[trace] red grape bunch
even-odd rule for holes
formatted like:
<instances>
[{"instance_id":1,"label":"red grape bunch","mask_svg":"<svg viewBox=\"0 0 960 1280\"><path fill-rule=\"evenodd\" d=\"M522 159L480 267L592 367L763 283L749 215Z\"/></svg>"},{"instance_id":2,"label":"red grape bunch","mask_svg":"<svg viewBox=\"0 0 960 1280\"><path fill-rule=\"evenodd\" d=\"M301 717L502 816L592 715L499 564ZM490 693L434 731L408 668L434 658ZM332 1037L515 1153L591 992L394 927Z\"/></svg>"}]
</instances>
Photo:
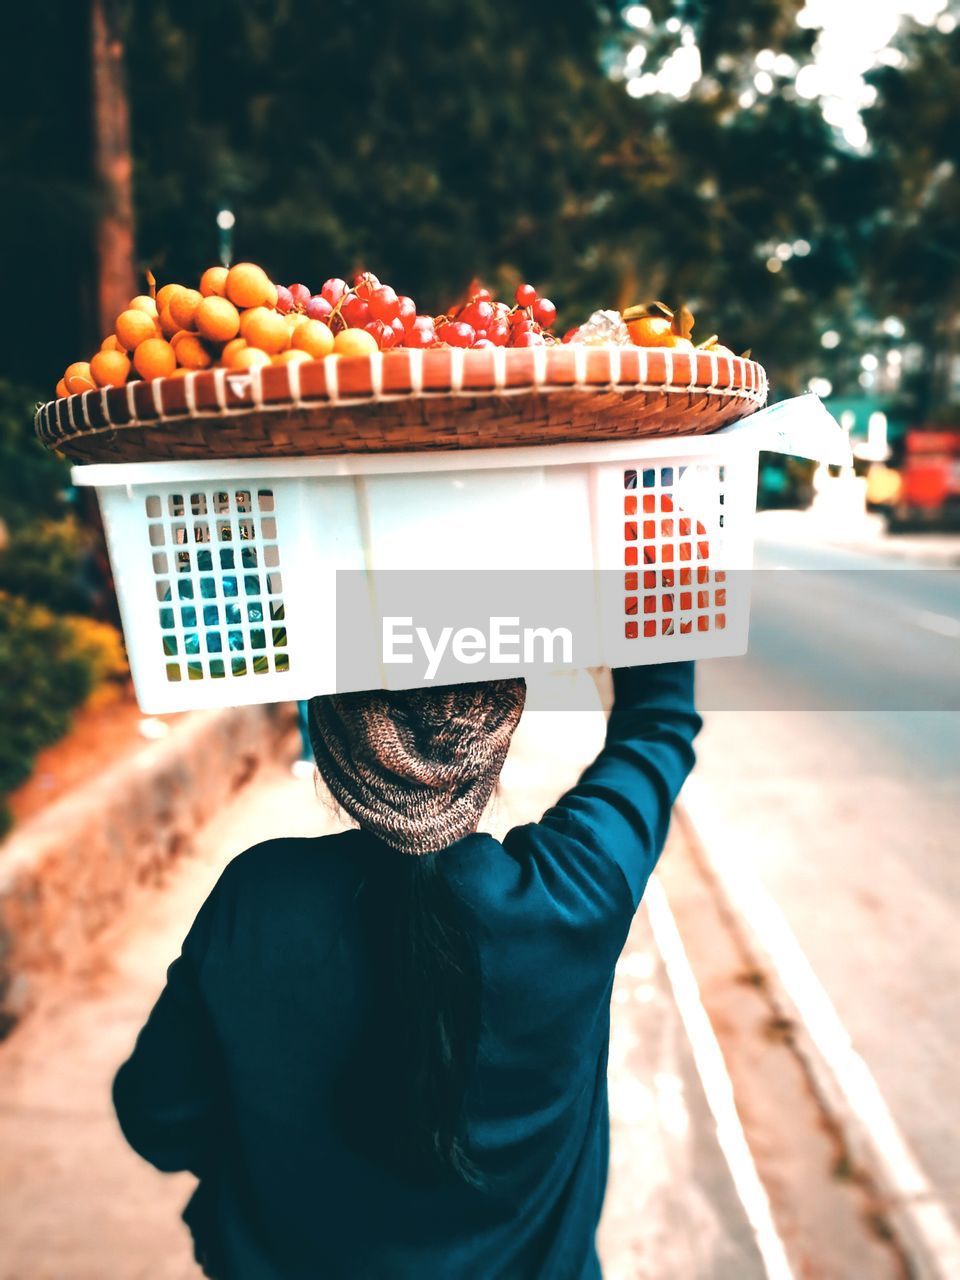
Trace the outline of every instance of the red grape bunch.
<instances>
[{"instance_id":1,"label":"red grape bunch","mask_svg":"<svg viewBox=\"0 0 960 1280\"><path fill-rule=\"evenodd\" d=\"M360 272L351 285L341 278L329 278L315 295L303 283L277 287L277 310L285 315L298 312L327 326L338 339L336 349L344 353L403 348L423 349L447 345L464 348L507 347L529 347L556 343L551 327L557 314L554 304L528 284L521 284L516 291L514 308L493 299L491 292L475 280L469 288L467 301L438 317L419 313L414 300L384 284L371 272ZM348 340L339 336L347 332L352 335Z\"/></svg>"}]
</instances>

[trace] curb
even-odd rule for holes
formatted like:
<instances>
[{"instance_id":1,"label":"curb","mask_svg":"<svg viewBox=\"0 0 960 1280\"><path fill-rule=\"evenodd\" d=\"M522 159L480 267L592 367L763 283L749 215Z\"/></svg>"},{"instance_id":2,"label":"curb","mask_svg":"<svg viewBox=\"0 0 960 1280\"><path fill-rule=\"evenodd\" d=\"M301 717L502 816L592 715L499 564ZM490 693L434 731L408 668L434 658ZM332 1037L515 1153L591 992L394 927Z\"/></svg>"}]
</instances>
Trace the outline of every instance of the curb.
<instances>
[{"instance_id":1,"label":"curb","mask_svg":"<svg viewBox=\"0 0 960 1280\"><path fill-rule=\"evenodd\" d=\"M51 974L78 975L90 967L99 933L122 913L138 886L159 883L172 862L191 849L196 830L276 752L283 737L292 728L293 710L287 703L192 713L173 726L169 735L138 750L132 757L112 764L87 786L72 791L15 830L0 847L0 1037L7 1033L36 1002L39 984Z\"/></svg>"},{"instance_id":2,"label":"curb","mask_svg":"<svg viewBox=\"0 0 960 1280\"><path fill-rule=\"evenodd\" d=\"M825 991L821 987L784 918L759 882L747 877L724 829L711 812L708 798L695 780L687 781L675 814L695 853L717 889L754 965L766 975L771 998L779 1013L791 1023L793 1042L825 1112L835 1123L856 1164L862 1168L875 1187L893 1235L915 1280L952 1280L960 1274L960 1233L897 1127L864 1060L856 1052Z\"/></svg>"}]
</instances>

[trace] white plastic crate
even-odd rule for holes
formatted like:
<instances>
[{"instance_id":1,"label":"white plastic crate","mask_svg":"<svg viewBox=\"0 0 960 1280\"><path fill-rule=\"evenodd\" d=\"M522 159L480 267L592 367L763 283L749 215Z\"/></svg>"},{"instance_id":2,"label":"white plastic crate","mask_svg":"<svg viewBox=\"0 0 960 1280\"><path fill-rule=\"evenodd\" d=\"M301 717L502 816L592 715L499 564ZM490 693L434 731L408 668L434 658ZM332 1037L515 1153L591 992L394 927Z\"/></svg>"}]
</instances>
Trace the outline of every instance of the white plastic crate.
<instances>
[{"instance_id":1,"label":"white plastic crate","mask_svg":"<svg viewBox=\"0 0 960 1280\"><path fill-rule=\"evenodd\" d=\"M571 665L627 665L738 654L746 650L749 624L749 574L751 564L759 447L773 447L765 413L714 435L476 451L304 458L90 465L73 468L73 483L97 487L138 701L146 713L290 700L350 687L391 687L429 683L413 669L386 668L374 660L348 678L336 667L337 570L362 570L369 588L371 620L357 628L358 651L375 625L379 573L397 570L487 571L482 581L495 611L497 572L580 570L596 591L588 636ZM515 673L500 665L498 677Z\"/></svg>"}]
</instances>

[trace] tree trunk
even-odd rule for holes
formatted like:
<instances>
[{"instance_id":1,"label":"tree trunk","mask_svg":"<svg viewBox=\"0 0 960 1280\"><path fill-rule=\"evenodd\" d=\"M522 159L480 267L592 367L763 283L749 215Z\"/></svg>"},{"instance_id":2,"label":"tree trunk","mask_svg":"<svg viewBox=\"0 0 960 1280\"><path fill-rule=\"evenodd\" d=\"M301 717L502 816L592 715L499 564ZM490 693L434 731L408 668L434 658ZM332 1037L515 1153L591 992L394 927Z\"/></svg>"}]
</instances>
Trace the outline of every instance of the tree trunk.
<instances>
[{"instance_id":1,"label":"tree trunk","mask_svg":"<svg viewBox=\"0 0 960 1280\"><path fill-rule=\"evenodd\" d=\"M113 0L90 0L93 116L93 164L101 202L97 233L98 281L98 309L101 335L111 334L117 316L126 306L136 291L134 268L134 235L129 110L125 82L123 45Z\"/></svg>"}]
</instances>

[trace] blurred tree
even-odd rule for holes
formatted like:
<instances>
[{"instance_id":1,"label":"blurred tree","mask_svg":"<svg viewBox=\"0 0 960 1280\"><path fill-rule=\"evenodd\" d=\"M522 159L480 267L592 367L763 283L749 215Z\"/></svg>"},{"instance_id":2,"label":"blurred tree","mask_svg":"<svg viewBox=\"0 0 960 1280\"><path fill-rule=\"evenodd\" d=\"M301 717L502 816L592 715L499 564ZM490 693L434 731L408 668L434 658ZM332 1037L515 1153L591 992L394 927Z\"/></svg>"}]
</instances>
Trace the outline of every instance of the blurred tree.
<instances>
[{"instance_id":1,"label":"blurred tree","mask_svg":"<svg viewBox=\"0 0 960 1280\"><path fill-rule=\"evenodd\" d=\"M96 328L96 275L93 251L97 201L91 174L91 128L87 6L62 0L32 0L31 4L14 6L4 19L4 70L0 82L0 276L4 285L4 306L0 308L0 374L18 384L51 390L66 364L86 354Z\"/></svg>"},{"instance_id":2,"label":"blurred tree","mask_svg":"<svg viewBox=\"0 0 960 1280\"><path fill-rule=\"evenodd\" d=\"M871 211L848 155L842 151L817 102L798 97L794 83L799 66L811 58L812 33L795 21L803 0L679 0L649 0L650 22L623 35L618 72L654 115L653 128L665 139L674 163L653 264L640 274L669 298L684 299L701 319L694 340L715 331L738 350L749 345L768 367L776 392L797 393L823 368L822 332L853 319L858 280L851 243Z\"/></svg>"},{"instance_id":3,"label":"blurred tree","mask_svg":"<svg viewBox=\"0 0 960 1280\"><path fill-rule=\"evenodd\" d=\"M909 364L905 388L911 411L919 421L938 416L956 420L960 388L952 381L960 359L960 59L960 25L947 33L912 23L900 43L904 66L880 68L870 79L878 91L877 104L864 115L877 159L870 190L875 210L871 234L863 243L862 264L875 314L903 323L908 348L916 345L921 356L911 376Z\"/></svg>"},{"instance_id":4,"label":"blurred tree","mask_svg":"<svg viewBox=\"0 0 960 1280\"><path fill-rule=\"evenodd\" d=\"M89 14L93 126L93 169L100 196L100 206L97 224L98 300L99 331L102 335L111 332L116 317L126 306L136 291L133 260L134 234L131 182L132 162L123 44L119 26L116 0L90 0Z\"/></svg>"},{"instance_id":5,"label":"blurred tree","mask_svg":"<svg viewBox=\"0 0 960 1280\"><path fill-rule=\"evenodd\" d=\"M200 6L169 0L130 8L128 33L136 159L139 252L161 278L193 277L216 256L215 212L225 205L236 213L235 256L260 259L279 278L317 285L325 277L367 265L432 310L446 306L475 273L507 284L521 270L549 290L560 304L609 297L618 273L616 258L605 253L606 211L619 188L655 184L669 157L600 65L599 48L615 10L584 0L562 0L545 16L531 4L502 5L486 0L464 6L425 0L415 14L382 0L260 5L228 0ZM634 212L620 205L621 226Z\"/></svg>"}]
</instances>

